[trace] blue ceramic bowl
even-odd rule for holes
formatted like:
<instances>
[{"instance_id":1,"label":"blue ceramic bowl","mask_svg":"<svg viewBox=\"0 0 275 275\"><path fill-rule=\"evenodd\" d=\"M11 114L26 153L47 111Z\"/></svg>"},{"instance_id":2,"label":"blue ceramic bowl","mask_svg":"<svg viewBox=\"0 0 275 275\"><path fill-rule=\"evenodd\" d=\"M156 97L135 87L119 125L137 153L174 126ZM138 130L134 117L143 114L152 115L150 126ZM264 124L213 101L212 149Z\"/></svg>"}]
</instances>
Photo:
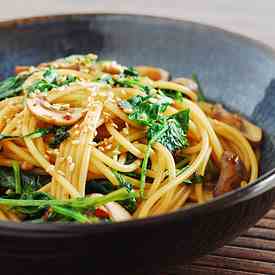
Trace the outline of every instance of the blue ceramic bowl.
<instances>
[{"instance_id":1,"label":"blue ceramic bowl","mask_svg":"<svg viewBox=\"0 0 275 275\"><path fill-rule=\"evenodd\" d=\"M264 129L264 142L262 147L261 176L256 182L243 189L236 190L212 201L189 210L182 210L172 214L146 219L114 224L88 225L76 225L48 224L44 225L0 223L0 254L2 270L9 270L11 274L138 274L150 274L169 271L223 245L237 236L254 224L264 215L271 206L275 198L275 114L275 82L272 80L275 74L275 54L273 50L260 43L236 34L230 33L217 28L185 21L145 16L102 14L98 15L71 15L26 19L0 23L0 76L5 77L11 74L15 65L20 64L24 65L33 64L72 54L93 52L105 59L115 59L120 63L129 65L148 64L165 68L175 76L190 76L194 71L199 75L207 97L211 100L225 104L229 109L239 112Z\"/></svg>"}]
</instances>

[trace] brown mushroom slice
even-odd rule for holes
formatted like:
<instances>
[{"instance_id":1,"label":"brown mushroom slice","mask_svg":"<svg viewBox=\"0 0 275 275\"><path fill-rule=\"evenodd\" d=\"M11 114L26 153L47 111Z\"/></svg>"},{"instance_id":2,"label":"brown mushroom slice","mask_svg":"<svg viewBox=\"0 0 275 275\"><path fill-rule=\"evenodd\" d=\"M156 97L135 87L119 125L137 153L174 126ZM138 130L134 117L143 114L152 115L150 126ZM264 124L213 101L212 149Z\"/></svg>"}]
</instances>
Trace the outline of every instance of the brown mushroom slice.
<instances>
[{"instance_id":1,"label":"brown mushroom slice","mask_svg":"<svg viewBox=\"0 0 275 275\"><path fill-rule=\"evenodd\" d=\"M236 114L233 114L224 109L222 105L220 104L214 104L212 110L212 117L217 120L221 121L234 127L240 130L242 127L242 121L241 117Z\"/></svg>"},{"instance_id":2,"label":"brown mushroom slice","mask_svg":"<svg viewBox=\"0 0 275 275\"><path fill-rule=\"evenodd\" d=\"M235 189L240 186L241 183L244 179L246 181L248 177L246 169L243 163L239 157L239 156L229 151L224 151L224 152L221 159L221 170L219 178L217 183L215 187L213 195L216 197L231 191Z\"/></svg>"},{"instance_id":3,"label":"brown mushroom slice","mask_svg":"<svg viewBox=\"0 0 275 275\"><path fill-rule=\"evenodd\" d=\"M117 74L119 74L123 72L124 67L119 64L115 61L105 61L100 64L100 65L103 72L114 75Z\"/></svg>"},{"instance_id":4,"label":"brown mushroom slice","mask_svg":"<svg viewBox=\"0 0 275 275\"><path fill-rule=\"evenodd\" d=\"M198 86L197 83L193 80L188 78L181 77L177 78L176 78L171 81L184 86L195 92L199 91L198 90Z\"/></svg>"},{"instance_id":5,"label":"brown mushroom slice","mask_svg":"<svg viewBox=\"0 0 275 275\"><path fill-rule=\"evenodd\" d=\"M251 142L254 144L258 144L261 142L262 138L262 129L256 126L244 118L237 114L233 114L224 109L222 105L218 104L214 104L212 108L212 113L211 117L212 117L217 120L224 122L236 128L241 131L244 136Z\"/></svg>"},{"instance_id":6,"label":"brown mushroom slice","mask_svg":"<svg viewBox=\"0 0 275 275\"><path fill-rule=\"evenodd\" d=\"M147 66L136 66L135 68L141 76L146 76L152 80L155 81L163 80L164 81L168 81L170 77L170 76L169 72L163 69L157 67Z\"/></svg>"},{"instance_id":7,"label":"brown mushroom slice","mask_svg":"<svg viewBox=\"0 0 275 275\"><path fill-rule=\"evenodd\" d=\"M45 122L51 124L59 126L66 126L71 125L78 121L87 111L87 110L80 108L70 108L68 104L51 104L43 98L39 97L35 97L33 98L29 98L26 100L26 104L31 113L40 120Z\"/></svg>"},{"instance_id":8,"label":"brown mushroom slice","mask_svg":"<svg viewBox=\"0 0 275 275\"><path fill-rule=\"evenodd\" d=\"M21 66L19 65L15 67L15 73L16 75L22 73L22 72L26 72L30 70L31 68L31 66Z\"/></svg>"},{"instance_id":9,"label":"brown mushroom slice","mask_svg":"<svg viewBox=\"0 0 275 275\"><path fill-rule=\"evenodd\" d=\"M243 118L242 117L242 121L243 123L241 129L240 129L241 131L247 139L255 145L261 143L263 135L262 131L263 130L247 120Z\"/></svg>"}]
</instances>

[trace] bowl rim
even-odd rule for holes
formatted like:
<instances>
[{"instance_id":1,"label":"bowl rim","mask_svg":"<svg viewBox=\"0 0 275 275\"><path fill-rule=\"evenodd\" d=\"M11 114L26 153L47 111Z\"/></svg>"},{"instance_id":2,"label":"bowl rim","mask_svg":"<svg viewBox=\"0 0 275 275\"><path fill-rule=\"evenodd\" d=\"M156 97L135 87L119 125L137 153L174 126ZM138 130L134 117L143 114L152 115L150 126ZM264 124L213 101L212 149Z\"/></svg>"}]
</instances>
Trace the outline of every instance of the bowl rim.
<instances>
[{"instance_id":1,"label":"bowl rim","mask_svg":"<svg viewBox=\"0 0 275 275\"><path fill-rule=\"evenodd\" d=\"M176 221L203 213L207 214L212 212L233 206L241 202L247 201L275 188L275 168L262 175L253 182L245 187L236 189L212 200L202 204L200 204L188 209L180 209L175 212L152 217L131 220L131 221L118 222L110 224L80 224L74 223L64 224L60 223L52 224L41 224L19 223L0 221L0 235L13 236L23 238L47 238L50 236L66 237L87 235L99 232L103 233L120 230L147 226L152 225L157 226L162 224ZM63 21L67 19L72 19L84 16L88 17L97 16L111 16L143 18L154 20L165 20L176 23L183 24L185 23L197 25L213 31L217 31L234 38L243 40L267 52L275 58L275 50L270 46L258 40L214 26L207 24L184 19L166 16L159 16L136 13L96 12L92 13L73 13L55 14L39 16L25 17L2 21L0 21L0 29L11 28L16 28L16 26L41 23L46 23L53 20L58 20Z\"/></svg>"}]
</instances>

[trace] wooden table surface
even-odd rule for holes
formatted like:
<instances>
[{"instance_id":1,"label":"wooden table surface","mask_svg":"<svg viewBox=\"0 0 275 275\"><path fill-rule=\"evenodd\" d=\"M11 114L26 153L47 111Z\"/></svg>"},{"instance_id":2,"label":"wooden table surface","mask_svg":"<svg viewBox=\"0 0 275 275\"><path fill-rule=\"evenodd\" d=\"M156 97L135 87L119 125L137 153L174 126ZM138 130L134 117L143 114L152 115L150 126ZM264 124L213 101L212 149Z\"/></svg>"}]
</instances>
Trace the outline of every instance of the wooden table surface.
<instances>
[{"instance_id":1,"label":"wooden table surface","mask_svg":"<svg viewBox=\"0 0 275 275\"><path fill-rule=\"evenodd\" d=\"M258 1L248 0L235 1L229 0L195 0L191 1L181 0L141 0L137 1L121 0L57 0L46 0L42 1L34 0L10 0L1 2L0 16L0 20L37 15L69 13L107 12L136 13L166 16L180 18L215 25L225 29L243 34L262 41L270 45L275 48L275 21L274 17L275 9L275 0ZM220 275L246 275L275 274L275 206L256 226L252 228L246 233L229 244L213 253L195 261L192 265L180 267L174 275L207 275L215 274Z\"/></svg>"},{"instance_id":2,"label":"wooden table surface","mask_svg":"<svg viewBox=\"0 0 275 275\"><path fill-rule=\"evenodd\" d=\"M192 265L179 268L178 269L177 275L207 275L248 275L271 274L275 274L275 204L264 218L259 221L254 227L249 229L246 233L229 244L209 255L207 255L196 261Z\"/></svg>"}]
</instances>

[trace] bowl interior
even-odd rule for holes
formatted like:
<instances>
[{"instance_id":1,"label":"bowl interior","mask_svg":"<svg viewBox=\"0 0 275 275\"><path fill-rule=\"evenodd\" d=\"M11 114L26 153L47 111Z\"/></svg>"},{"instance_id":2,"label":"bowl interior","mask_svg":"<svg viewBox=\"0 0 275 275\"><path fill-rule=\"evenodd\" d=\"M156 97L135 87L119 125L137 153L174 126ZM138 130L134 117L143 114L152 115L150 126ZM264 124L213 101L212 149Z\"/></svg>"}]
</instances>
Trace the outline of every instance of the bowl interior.
<instances>
[{"instance_id":1,"label":"bowl interior","mask_svg":"<svg viewBox=\"0 0 275 275\"><path fill-rule=\"evenodd\" d=\"M237 111L244 115L264 129L265 135L262 151L261 169L263 174L275 166L275 123L273 123L275 116L275 81L272 81L275 70L275 53L269 48L247 38L212 27L190 22L142 16L100 14L102 15L83 15L63 16L13 22L0 24L0 77L4 78L13 73L14 65L29 65L76 53L94 52L102 59L114 59L123 64L130 65L145 64L163 67L171 72L173 76L190 76L194 72L198 74L207 97L211 100L222 103L232 110Z\"/></svg>"}]
</instances>

